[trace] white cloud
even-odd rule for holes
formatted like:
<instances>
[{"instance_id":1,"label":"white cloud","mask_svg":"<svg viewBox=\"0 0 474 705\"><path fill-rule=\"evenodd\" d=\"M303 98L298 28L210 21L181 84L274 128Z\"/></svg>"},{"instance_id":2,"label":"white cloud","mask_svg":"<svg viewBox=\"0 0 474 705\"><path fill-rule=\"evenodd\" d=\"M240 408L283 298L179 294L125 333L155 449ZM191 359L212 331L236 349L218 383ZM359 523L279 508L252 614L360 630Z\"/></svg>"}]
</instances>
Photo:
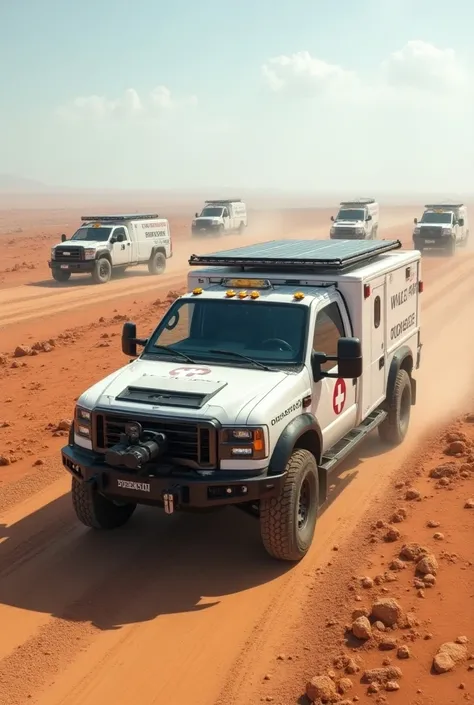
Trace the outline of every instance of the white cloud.
<instances>
[{"instance_id":1,"label":"white cloud","mask_svg":"<svg viewBox=\"0 0 474 705\"><path fill-rule=\"evenodd\" d=\"M398 91L402 89L421 90L434 92L445 91L455 91L467 86L469 82L468 72L452 48L442 49L421 40L408 41L402 49L394 52L376 68L372 76L364 77L339 65L328 63L320 58L312 56L308 51L302 51L289 55L282 55L271 58L262 66L262 72L265 83L273 92L280 92L291 87L301 87L313 94L337 96L341 98L360 96L362 92L366 98L370 95L374 98L389 97L389 92Z\"/></svg>"},{"instance_id":2,"label":"white cloud","mask_svg":"<svg viewBox=\"0 0 474 705\"><path fill-rule=\"evenodd\" d=\"M136 118L141 116L150 118L165 113L182 106L193 106L197 104L196 95L180 99L175 99L168 87L160 85L153 88L143 100L134 88L127 89L121 97L113 99L106 96L93 95L77 97L67 104L60 106L56 112L59 117L67 119L87 119L98 121L113 118L117 119L130 118Z\"/></svg>"},{"instance_id":3,"label":"white cloud","mask_svg":"<svg viewBox=\"0 0 474 705\"><path fill-rule=\"evenodd\" d=\"M421 40L411 40L401 50L393 52L390 56L382 65L382 73L387 83L394 87L406 87L420 90L439 91L454 90L464 87L468 81L467 71L452 48L442 49Z\"/></svg>"},{"instance_id":4,"label":"white cloud","mask_svg":"<svg viewBox=\"0 0 474 705\"><path fill-rule=\"evenodd\" d=\"M328 63L311 55L308 51L301 51L290 55L282 55L271 58L262 66L262 73L265 81L271 90L276 92L292 86L297 85L325 92L339 91L356 87L359 81L356 74L337 65Z\"/></svg>"}]
</instances>

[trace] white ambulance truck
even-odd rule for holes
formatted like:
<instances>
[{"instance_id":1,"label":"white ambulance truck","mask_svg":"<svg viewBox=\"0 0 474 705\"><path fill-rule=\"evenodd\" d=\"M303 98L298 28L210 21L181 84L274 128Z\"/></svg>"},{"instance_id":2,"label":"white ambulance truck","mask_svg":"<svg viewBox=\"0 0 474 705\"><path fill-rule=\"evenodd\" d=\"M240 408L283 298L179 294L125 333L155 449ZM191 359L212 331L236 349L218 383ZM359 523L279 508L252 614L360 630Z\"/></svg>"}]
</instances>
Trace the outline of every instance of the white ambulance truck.
<instances>
[{"instance_id":1,"label":"white ambulance truck","mask_svg":"<svg viewBox=\"0 0 474 705\"><path fill-rule=\"evenodd\" d=\"M62 243L52 247L49 265L54 279L59 282L67 282L74 273L90 273L94 282L100 284L108 282L113 273L122 273L129 267L147 263L150 274L162 274L166 268L167 259L172 256L172 240L168 221L157 214L138 214L83 216L81 226L69 240L62 236Z\"/></svg>"},{"instance_id":2,"label":"white ambulance truck","mask_svg":"<svg viewBox=\"0 0 474 705\"><path fill-rule=\"evenodd\" d=\"M414 219L415 227L413 231L413 240L414 248L419 250L432 249L442 250L450 256L454 255L458 246L466 247L469 237L469 226L466 206L461 203L453 203L446 202L438 204L427 204L419 222L417 218Z\"/></svg>"},{"instance_id":3,"label":"white ambulance truck","mask_svg":"<svg viewBox=\"0 0 474 705\"><path fill-rule=\"evenodd\" d=\"M189 291L174 302L147 340L138 338L135 323L124 323L121 349L132 360L91 387L78 398L70 441L62 450L62 463L72 476L72 501L78 519L87 526L106 530L126 523L139 503L164 507L165 511L208 510L232 504L258 517L264 547L276 559L298 562L310 549L320 508L325 505L335 469L375 428L388 446L402 443L408 430L411 407L416 403L415 371L420 365L421 338L420 329L421 255L417 250L401 251L400 241L310 241L281 240L190 258Z\"/></svg>"},{"instance_id":4,"label":"white ambulance truck","mask_svg":"<svg viewBox=\"0 0 474 705\"><path fill-rule=\"evenodd\" d=\"M192 222L192 236L207 235L220 235L237 232L241 235L247 226L247 210L246 205L241 199L236 198L232 199L227 199L206 201L205 206L200 214L196 213L195 218Z\"/></svg>"},{"instance_id":5,"label":"white ambulance truck","mask_svg":"<svg viewBox=\"0 0 474 705\"><path fill-rule=\"evenodd\" d=\"M361 198L350 201L344 201L340 203L340 207L336 217L332 216L333 225L330 230L330 239L364 239L369 240L377 238L379 222L379 204L372 198Z\"/></svg>"}]
</instances>

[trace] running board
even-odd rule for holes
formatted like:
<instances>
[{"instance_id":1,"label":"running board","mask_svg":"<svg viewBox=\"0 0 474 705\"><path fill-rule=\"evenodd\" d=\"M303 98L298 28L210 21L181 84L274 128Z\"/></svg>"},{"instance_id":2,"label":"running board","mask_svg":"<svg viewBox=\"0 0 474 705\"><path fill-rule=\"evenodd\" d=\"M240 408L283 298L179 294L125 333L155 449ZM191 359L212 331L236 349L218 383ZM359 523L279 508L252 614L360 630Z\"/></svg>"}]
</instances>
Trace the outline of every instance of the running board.
<instances>
[{"instance_id":1,"label":"running board","mask_svg":"<svg viewBox=\"0 0 474 705\"><path fill-rule=\"evenodd\" d=\"M387 412L383 410L377 409L370 414L359 426L353 429L324 454L319 465L320 481L320 503L322 504L327 499L328 489L328 477L331 473L345 458L351 454L355 447L365 439L367 435L381 424L387 418Z\"/></svg>"}]
</instances>

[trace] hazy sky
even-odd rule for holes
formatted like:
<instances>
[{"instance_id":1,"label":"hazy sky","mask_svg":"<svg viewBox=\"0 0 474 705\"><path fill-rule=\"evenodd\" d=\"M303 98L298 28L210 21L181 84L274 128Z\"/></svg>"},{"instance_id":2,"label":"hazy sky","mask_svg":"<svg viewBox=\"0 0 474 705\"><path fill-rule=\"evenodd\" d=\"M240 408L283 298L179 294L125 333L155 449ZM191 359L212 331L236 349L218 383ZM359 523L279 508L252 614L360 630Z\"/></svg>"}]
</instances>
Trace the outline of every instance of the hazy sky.
<instances>
[{"instance_id":1,"label":"hazy sky","mask_svg":"<svg viewBox=\"0 0 474 705\"><path fill-rule=\"evenodd\" d=\"M437 190L452 194L474 190L474 3L470 0L325 0L82 0L3 0L0 4L0 170L53 184L86 187L191 188L221 185L331 191L345 189L362 193L392 190Z\"/></svg>"}]
</instances>

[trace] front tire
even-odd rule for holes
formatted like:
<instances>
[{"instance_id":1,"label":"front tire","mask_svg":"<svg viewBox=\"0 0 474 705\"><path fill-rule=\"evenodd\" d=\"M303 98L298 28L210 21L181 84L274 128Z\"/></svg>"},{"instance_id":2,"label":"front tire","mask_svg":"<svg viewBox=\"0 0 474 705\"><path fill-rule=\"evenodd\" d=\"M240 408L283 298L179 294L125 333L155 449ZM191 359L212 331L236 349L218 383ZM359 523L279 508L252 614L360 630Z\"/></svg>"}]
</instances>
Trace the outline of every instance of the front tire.
<instances>
[{"instance_id":1,"label":"front tire","mask_svg":"<svg viewBox=\"0 0 474 705\"><path fill-rule=\"evenodd\" d=\"M456 246L457 244L455 239L451 239L448 244L446 248L446 254L450 257L451 257L455 256L456 250Z\"/></svg>"},{"instance_id":2,"label":"front tire","mask_svg":"<svg viewBox=\"0 0 474 705\"><path fill-rule=\"evenodd\" d=\"M244 233L245 227L245 225L242 221L239 226L238 231L239 235L242 235Z\"/></svg>"},{"instance_id":3,"label":"front tire","mask_svg":"<svg viewBox=\"0 0 474 705\"><path fill-rule=\"evenodd\" d=\"M424 245L423 241L415 238L413 242L414 244L414 249L423 252L424 246Z\"/></svg>"},{"instance_id":4,"label":"front tire","mask_svg":"<svg viewBox=\"0 0 474 705\"><path fill-rule=\"evenodd\" d=\"M164 254L160 252L155 252L151 257L148 264L149 273L155 275L159 275L163 274L166 268L166 258Z\"/></svg>"},{"instance_id":5,"label":"front tire","mask_svg":"<svg viewBox=\"0 0 474 705\"><path fill-rule=\"evenodd\" d=\"M69 280L71 276L71 272L70 271L60 270L54 270L53 268L52 272L52 276L55 281L64 283L65 282Z\"/></svg>"},{"instance_id":6,"label":"front tire","mask_svg":"<svg viewBox=\"0 0 474 705\"><path fill-rule=\"evenodd\" d=\"M99 493L96 488L91 485L72 478L72 485L71 490L73 507L77 517L86 527L103 530L108 530L120 527L125 524L129 520L136 508L136 504L130 503L131 504L118 505L109 500Z\"/></svg>"},{"instance_id":7,"label":"front tire","mask_svg":"<svg viewBox=\"0 0 474 705\"><path fill-rule=\"evenodd\" d=\"M294 562L301 560L309 550L313 539L319 508L319 489L317 464L315 458L309 451L295 448L287 464L286 469L287 474L279 496L260 501L260 524L262 541L267 552L276 559Z\"/></svg>"},{"instance_id":8,"label":"front tire","mask_svg":"<svg viewBox=\"0 0 474 705\"><path fill-rule=\"evenodd\" d=\"M112 273L112 266L110 262L107 258L103 257L97 260L96 260L92 276L93 282L96 284L102 284L107 283L111 279Z\"/></svg>"},{"instance_id":9,"label":"front tire","mask_svg":"<svg viewBox=\"0 0 474 705\"><path fill-rule=\"evenodd\" d=\"M401 444L406 436L408 430L411 412L411 405L412 397L410 376L405 370L401 369L397 374L394 385L386 401L388 416L378 427L380 439L390 445L395 446Z\"/></svg>"}]
</instances>

